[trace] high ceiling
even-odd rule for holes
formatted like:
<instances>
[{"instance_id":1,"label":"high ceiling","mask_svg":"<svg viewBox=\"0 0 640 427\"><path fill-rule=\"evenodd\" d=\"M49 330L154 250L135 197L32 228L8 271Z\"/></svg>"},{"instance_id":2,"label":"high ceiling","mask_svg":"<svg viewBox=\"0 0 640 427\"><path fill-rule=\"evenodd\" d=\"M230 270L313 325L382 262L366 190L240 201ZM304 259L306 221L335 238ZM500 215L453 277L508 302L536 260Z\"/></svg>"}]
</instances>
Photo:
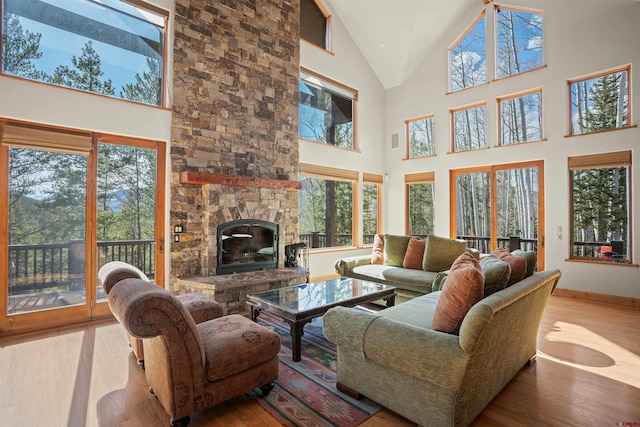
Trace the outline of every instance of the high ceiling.
<instances>
[{"instance_id":1,"label":"high ceiling","mask_svg":"<svg viewBox=\"0 0 640 427\"><path fill-rule=\"evenodd\" d=\"M475 7L479 13L482 7L482 0L326 0L347 29L351 36L385 88L390 88L401 84L410 73L429 52L444 32L455 23L468 8Z\"/></svg>"}]
</instances>

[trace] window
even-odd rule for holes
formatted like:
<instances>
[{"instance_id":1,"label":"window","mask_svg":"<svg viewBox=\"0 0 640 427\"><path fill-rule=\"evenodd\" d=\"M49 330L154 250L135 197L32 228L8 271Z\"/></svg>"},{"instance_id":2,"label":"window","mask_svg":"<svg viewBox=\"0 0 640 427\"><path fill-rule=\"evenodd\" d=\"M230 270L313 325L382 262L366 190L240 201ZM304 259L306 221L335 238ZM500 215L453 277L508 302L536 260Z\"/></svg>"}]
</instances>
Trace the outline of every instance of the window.
<instances>
[{"instance_id":1,"label":"window","mask_svg":"<svg viewBox=\"0 0 640 427\"><path fill-rule=\"evenodd\" d=\"M485 102L469 106L451 110L452 120L452 135L453 139L452 146L452 151L456 152L480 149L487 147L486 134L486 105Z\"/></svg>"},{"instance_id":2,"label":"window","mask_svg":"<svg viewBox=\"0 0 640 427\"><path fill-rule=\"evenodd\" d=\"M383 180L381 175L364 173L363 178L363 245L373 244L374 235L381 232L381 192Z\"/></svg>"},{"instance_id":3,"label":"window","mask_svg":"<svg viewBox=\"0 0 640 427\"><path fill-rule=\"evenodd\" d=\"M168 12L152 6L142 8L123 1L115 0L100 2L85 0L56 1L52 0L2 0L2 73L152 105L162 105L165 31Z\"/></svg>"},{"instance_id":4,"label":"window","mask_svg":"<svg viewBox=\"0 0 640 427\"><path fill-rule=\"evenodd\" d=\"M578 79L568 80L571 102L571 134L575 135L627 127L630 123L629 98L630 84L629 80L630 74L630 65L606 71Z\"/></svg>"},{"instance_id":5,"label":"window","mask_svg":"<svg viewBox=\"0 0 640 427\"><path fill-rule=\"evenodd\" d=\"M542 140L542 89L538 88L524 93L505 97L498 99L499 111L500 145L508 145L526 142Z\"/></svg>"},{"instance_id":6,"label":"window","mask_svg":"<svg viewBox=\"0 0 640 427\"><path fill-rule=\"evenodd\" d=\"M358 172L305 164L301 164L299 179L302 184L302 188L299 192L299 227L300 239L306 243L311 248L321 248L351 246L357 245L353 238L356 234L354 218Z\"/></svg>"},{"instance_id":7,"label":"window","mask_svg":"<svg viewBox=\"0 0 640 427\"><path fill-rule=\"evenodd\" d=\"M571 195L571 258L605 262L631 263L630 200L631 190L631 151L611 153L571 157L568 161Z\"/></svg>"},{"instance_id":8,"label":"window","mask_svg":"<svg viewBox=\"0 0 640 427\"><path fill-rule=\"evenodd\" d=\"M406 135L406 158L410 159L435 155L434 117L434 114L429 115L405 121Z\"/></svg>"},{"instance_id":9,"label":"window","mask_svg":"<svg viewBox=\"0 0 640 427\"><path fill-rule=\"evenodd\" d=\"M487 82L486 67L486 46L485 23L485 15L483 11L454 43L449 49L450 91L455 91L485 83Z\"/></svg>"},{"instance_id":10,"label":"window","mask_svg":"<svg viewBox=\"0 0 640 427\"><path fill-rule=\"evenodd\" d=\"M347 149L355 149L354 124L354 117L355 103L357 99L357 91L304 70L300 74L299 87L300 91L299 114L299 137L305 139L328 144Z\"/></svg>"},{"instance_id":11,"label":"window","mask_svg":"<svg viewBox=\"0 0 640 427\"><path fill-rule=\"evenodd\" d=\"M433 196L434 176L434 172L425 172L426 173L405 174L406 199L407 207L407 217L406 230L408 235L417 236L425 238L434 232L434 201Z\"/></svg>"},{"instance_id":12,"label":"window","mask_svg":"<svg viewBox=\"0 0 640 427\"><path fill-rule=\"evenodd\" d=\"M509 76L543 66L543 17L541 12L508 8L501 6L496 6L496 43L497 67L496 72L497 78Z\"/></svg>"},{"instance_id":13,"label":"window","mask_svg":"<svg viewBox=\"0 0 640 427\"><path fill-rule=\"evenodd\" d=\"M305 40L313 44L326 50L330 50L330 28L331 16L329 11L321 0L300 0L300 37Z\"/></svg>"}]
</instances>

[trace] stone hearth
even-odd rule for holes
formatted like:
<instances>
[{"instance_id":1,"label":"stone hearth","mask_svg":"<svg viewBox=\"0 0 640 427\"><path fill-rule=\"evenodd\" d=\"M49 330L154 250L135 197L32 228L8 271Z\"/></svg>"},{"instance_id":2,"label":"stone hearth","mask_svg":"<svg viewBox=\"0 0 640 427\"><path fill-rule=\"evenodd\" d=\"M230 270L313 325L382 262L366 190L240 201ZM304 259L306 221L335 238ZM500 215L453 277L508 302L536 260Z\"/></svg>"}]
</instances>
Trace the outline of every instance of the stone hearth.
<instances>
[{"instance_id":1,"label":"stone hearth","mask_svg":"<svg viewBox=\"0 0 640 427\"><path fill-rule=\"evenodd\" d=\"M309 277L309 272L302 268L281 268L281 269L257 271L215 276L200 276L184 277L176 279L176 283L179 293L185 293L196 292L214 299L222 305L225 315L230 314L247 312L246 304L248 295L258 292L306 283Z\"/></svg>"}]
</instances>

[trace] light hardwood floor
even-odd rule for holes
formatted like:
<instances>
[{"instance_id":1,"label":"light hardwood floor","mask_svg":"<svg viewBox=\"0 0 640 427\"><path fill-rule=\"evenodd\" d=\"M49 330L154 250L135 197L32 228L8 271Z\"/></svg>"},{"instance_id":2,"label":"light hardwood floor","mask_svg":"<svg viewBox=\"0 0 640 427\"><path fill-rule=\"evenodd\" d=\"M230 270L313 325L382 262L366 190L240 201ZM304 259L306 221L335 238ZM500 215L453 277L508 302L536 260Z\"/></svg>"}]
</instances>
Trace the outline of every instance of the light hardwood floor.
<instances>
[{"instance_id":1,"label":"light hardwood floor","mask_svg":"<svg viewBox=\"0 0 640 427\"><path fill-rule=\"evenodd\" d=\"M551 297L539 333L537 362L524 368L487 407L474 422L473 426L640 426L640 309L561 297ZM160 405L148 392L144 374L131 356L122 326L111 321L22 337L10 337L0 340L0 426L30 427L34 426L61 427L99 426L104 427L141 427L168 426L169 418ZM244 396L194 415L190 425L194 427L256 427L281 425L252 399ZM410 426L414 424L387 410L383 410L365 422L364 427Z\"/></svg>"}]
</instances>

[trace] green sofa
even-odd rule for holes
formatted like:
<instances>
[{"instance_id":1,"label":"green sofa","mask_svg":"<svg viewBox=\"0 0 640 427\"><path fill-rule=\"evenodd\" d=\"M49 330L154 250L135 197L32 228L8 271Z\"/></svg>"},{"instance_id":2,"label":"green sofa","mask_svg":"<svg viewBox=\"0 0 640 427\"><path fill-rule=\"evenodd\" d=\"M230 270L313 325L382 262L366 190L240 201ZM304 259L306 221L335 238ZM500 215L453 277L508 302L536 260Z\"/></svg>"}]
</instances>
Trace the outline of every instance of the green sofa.
<instances>
[{"instance_id":1,"label":"green sofa","mask_svg":"<svg viewBox=\"0 0 640 427\"><path fill-rule=\"evenodd\" d=\"M386 235L382 236L377 234L376 239L382 240L384 256L381 264L372 263L373 255L366 255L341 258L336 261L334 267L336 272L343 276L396 286L396 303L401 303L411 299L440 289L441 283L437 279L438 273L448 270L455 259L466 250L479 257L479 252L474 249L467 248L465 241L457 240L435 236L428 236L423 243L422 261L419 268L405 268L405 257L410 246L411 236ZM372 252L376 252L375 245Z\"/></svg>"},{"instance_id":2,"label":"green sofa","mask_svg":"<svg viewBox=\"0 0 640 427\"><path fill-rule=\"evenodd\" d=\"M323 317L324 335L337 346L337 380L339 389L367 397L420 425L444 427L468 425L519 371L535 357L537 332L547 301L562 274L557 270L548 270L534 274L488 296L473 305L463 318L458 335L432 330L432 318L442 290L418 297L399 305L374 313L351 308L337 307L329 310Z\"/></svg>"}]
</instances>

